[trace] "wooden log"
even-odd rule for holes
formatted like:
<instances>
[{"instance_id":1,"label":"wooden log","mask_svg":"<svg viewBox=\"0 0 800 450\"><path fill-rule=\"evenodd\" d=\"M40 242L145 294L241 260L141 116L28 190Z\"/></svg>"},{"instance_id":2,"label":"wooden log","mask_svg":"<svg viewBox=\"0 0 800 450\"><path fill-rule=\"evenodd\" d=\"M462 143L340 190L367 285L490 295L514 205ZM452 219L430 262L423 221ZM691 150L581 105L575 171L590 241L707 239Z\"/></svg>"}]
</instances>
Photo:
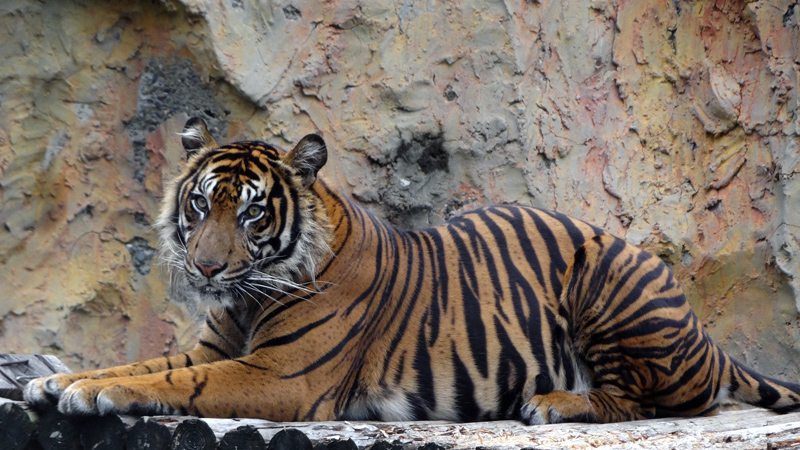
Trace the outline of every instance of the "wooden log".
<instances>
[{"instance_id":1,"label":"wooden log","mask_svg":"<svg viewBox=\"0 0 800 450\"><path fill-rule=\"evenodd\" d=\"M33 412L23 403L19 403L11 401L2 401L0 400L0 446L5 449L10 450L21 450L27 447L35 431L38 420L37 415Z\"/></svg>"},{"instance_id":2,"label":"wooden log","mask_svg":"<svg viewBox=\"0 0 800 450\"><path fill-rule=\"evenodd\" d=\"M126 441L126 450L169 450L171 442L171 435L169 429L165 426L153 420L147 420L141 417L128 431Z\"/></svg>"},{"instance_id":3,"label":"wooden log","mask_svg":"<svg viewBox=\"0 0 800 450\"><path fill-rule=\"evenodd\" d=\"M573 449L640 449L644 447L659 448L699 448L733 450L764 448L769 444L776 448L800 446L800 412L780 415L760 409L725 412L713 417L661 419L611 424L566 424L535 426L525 426L516 421L501 421L477 423L421 422L311 422L279 423L261 420L243 419L204 419L218 437L242 425L253 425L267 441L283 429L296 429L306 434L312 442L352 439L360 449L369 448L378 440L395 441L407 448L417 448L427 443L435 443L450 449L469 449L480 447L489 450L505 450L533 447L544 449L566 448ZM164 416L155 418L173 430L184 418Z\"/></svg>"},{"instance_id":4,"label":"wooden log","mask_svg":"<svg viewBox=\"0 0 800 450\"><path fill-rule=\"evenodd\" d=\"M215 434L204 420L194 419L183 420L176 428L172 440L172 450L216 450L216 438Z\"/></svg>"},{"instance_id":5,"label":"wooden log","mask_svg":"<svg viewBox=\"0 0 800 450\"><path fill-rule=\"evenodd\" d=\"M126 431L122 421L118 416L90 417L77 425L80 430L80 441L84 449L99 450L124 450Z\"/></svg>"},{"instance_id":6,"label":"wooden log","mask_svg":"<svg viewBox=\"0 0 800 450\"><path fill-rule=\"evenodd\" d=\"M438 444L434 443L428 443L419 447L418 450L444 450L446 449L442 446Z\"/></svg>"},{"instance_id":7,"label":"wooden log","mask_svg":"<svg viewBox=\"0 0 800 450\"><path fill-rule=\"evenodd\" d=\"M78 450L81 448L80 437L80 432L76 422L72 420L55 410L50 410L41 416L37 430L36 435L38 442L44 450Z\"/></svg>"},{"instance_id":8,"label":"wooden log","mask_svg":"<svg viewBox=\"0 0 800 450\"><path fill-rule=\"evenodd\" d=\"M288 428L277 432L269 442L269 450L312 450L313 445L310 439L302 432L296 429Z\"/></svg>"},{"instance_id":9,"label":"wooden log","mask_svg":"<svg viewBox=\"0 0 800 450\"><path fill-rule=\"evenodd\" d=\"M379 440L374 443L368 450L405 450L399 442L395 443L391 443L383 440Z\"/></svg>"},{"instance_id":10,"label":"wooden log","mask_svg":"<svg viewBox=\"0 0 800 450\"><path fill-rule=\"evenodd\" d=\"M245 426L241 426L225 434L220 441L218 446L218 450L267 450L267 445L260 433L252 426L249 425ZM297 447L289 447L294 449Z\"/></svg>"},{"instance_id":11,"label":"wooden log","mask_svg":"<svg viewBox=\"0 0 800 450\"><path fill-rule=\"evenodd\" d=\"M355 442L351 439L338 439L327 442L324 447L320 448L321 444L314 449L325 450L358 450L358 447Z\"/></svg>"}]
</instances>

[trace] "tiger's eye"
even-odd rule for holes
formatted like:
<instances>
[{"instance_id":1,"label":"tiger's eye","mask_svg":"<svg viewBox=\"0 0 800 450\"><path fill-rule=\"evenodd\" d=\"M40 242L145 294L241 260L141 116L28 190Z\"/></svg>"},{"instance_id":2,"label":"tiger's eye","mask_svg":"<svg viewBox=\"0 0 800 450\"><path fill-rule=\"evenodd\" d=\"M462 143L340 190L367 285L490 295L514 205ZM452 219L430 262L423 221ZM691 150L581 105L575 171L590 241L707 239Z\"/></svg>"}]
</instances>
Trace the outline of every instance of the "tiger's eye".
<instances>
[{"instance_id":1,"label":"tiger's eye","mask_svg":"<svg viewBox=\"0 0 800 450\"><path fill-rule=\"evenodd\" d=\"M262 210L260 206L256 205L251 205L248 209L247 211L249 216L254 217L260 214Z\"/></svg>"},{"instance_id":2,"label":"tiger's eye","mask_svg":"<svg viewBox=\"0 0 800 450\"><path fill-rule=\"evenodd\" d=\"M207 200L203 197L199 196L195 198L195 202L198 207L203 210L207 209L208 204Z\"/></svg>"}]
</instances>

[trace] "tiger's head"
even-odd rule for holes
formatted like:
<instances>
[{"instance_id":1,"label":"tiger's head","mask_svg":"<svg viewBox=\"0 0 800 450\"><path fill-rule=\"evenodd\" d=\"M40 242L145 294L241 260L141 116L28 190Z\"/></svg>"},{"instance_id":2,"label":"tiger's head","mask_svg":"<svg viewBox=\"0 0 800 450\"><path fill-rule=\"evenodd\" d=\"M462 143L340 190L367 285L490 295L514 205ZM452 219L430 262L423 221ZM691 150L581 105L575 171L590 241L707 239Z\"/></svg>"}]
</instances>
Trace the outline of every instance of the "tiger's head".
<instances>
[{"instance_id":1,"label":"tiger's head","mask_svg":"<svg viewBox=\"0 0 800 450\"><path fill-rule=\"evenodd\" d=\"M327 149L321 137L314 134L306 136L288 153L261 141L245 141L219 146L208 132L205 122L199 118L192 118L186 123L181 142L188 154L188 160L182 174L166 190L158 223L162 256L171 269L172 289L193 300L215 306L228 306L258 298L268 298L277 292L294 290L302 280L313 280L321 262L330 252L331 231L327 214L321 201L311 190L319 171L327 161Z\"/></svg>"}]
</instances>

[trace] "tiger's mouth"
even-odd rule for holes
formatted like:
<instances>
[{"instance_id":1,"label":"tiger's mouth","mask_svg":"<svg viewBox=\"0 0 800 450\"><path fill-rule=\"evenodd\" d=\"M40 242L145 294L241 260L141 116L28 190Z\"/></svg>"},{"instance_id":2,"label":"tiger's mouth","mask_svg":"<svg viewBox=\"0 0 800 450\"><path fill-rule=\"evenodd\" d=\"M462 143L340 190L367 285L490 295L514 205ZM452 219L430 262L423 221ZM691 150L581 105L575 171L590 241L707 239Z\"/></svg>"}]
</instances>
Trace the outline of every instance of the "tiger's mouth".
<instances>
[{"instance_id":1,"label":"tiger's mouth","mask_svg":"<svg viewBox=\"0 0 800 450\"><path fill-rule=\"evenodd\" d=\"M230 293L232 287L220 285L219 283L207 279L197 278L188 273L186 286L197 293L203 300L218 302L224 302L231 296Z\"/></svg>"},{"instance_id":2,"label":"tiger's mouth","mask_svg":"<svg viewBox=\"0 0 800 450\"><path fill-rule=\"evenodd\" d=\"M214 287L210 285L206 285L199 288L200 293L204 295L210 295L212 296L216 295L220 295L224 290L220 288Z\"/></svg>"}]
</instances>

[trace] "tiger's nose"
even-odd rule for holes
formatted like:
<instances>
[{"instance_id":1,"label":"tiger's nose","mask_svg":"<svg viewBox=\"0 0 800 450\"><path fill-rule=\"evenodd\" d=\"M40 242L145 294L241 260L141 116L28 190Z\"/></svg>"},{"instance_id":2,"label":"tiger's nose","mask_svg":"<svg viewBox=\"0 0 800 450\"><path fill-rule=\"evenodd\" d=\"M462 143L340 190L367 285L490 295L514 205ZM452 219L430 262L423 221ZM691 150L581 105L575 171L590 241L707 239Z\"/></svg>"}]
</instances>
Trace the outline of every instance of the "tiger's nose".
<instances>
[{"instance_id":1,"label":"tiger's nose","mask_svg":"<svg viewBox=\"0 0 800 450\"><path fill-rule=\"evenodd\" d=\"M194 264L200 271L206 277L210 278L219 273L224 269L224 266L216 262L202 261L194 260Z\"/></svg>"}]
</instances>

